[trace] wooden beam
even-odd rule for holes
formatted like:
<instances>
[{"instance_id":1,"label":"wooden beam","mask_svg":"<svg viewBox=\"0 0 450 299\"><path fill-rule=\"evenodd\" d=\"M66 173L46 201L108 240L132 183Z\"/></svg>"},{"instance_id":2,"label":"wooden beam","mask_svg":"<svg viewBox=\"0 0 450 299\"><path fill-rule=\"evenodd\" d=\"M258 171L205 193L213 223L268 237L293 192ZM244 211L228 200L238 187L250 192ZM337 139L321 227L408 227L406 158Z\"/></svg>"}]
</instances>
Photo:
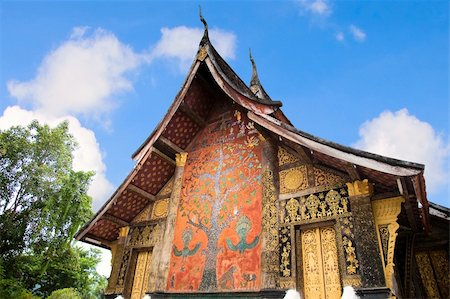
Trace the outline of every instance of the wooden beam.
<instances>
[{"instance_id":1,"label":"wooden beam","mask_svg":"<svg viewBox=\"0 0 450 299\"><path fill-rule=\"evenodd\" d=\"M155 201L156 197L155 196L140 188L130 183L127 188L128 189L133 192L140 195L141 196L145 198L150 200L151 201Z\"/></svg>"},{"instance_id":2,"label":"wooden beam","mask_svg":"<svg viewBox=\"0 0 450 299\"><path fill-rule=\"evenodd\" d=\"M125 226L129 226L129 223L112 215L107 214L103 214L101 218L101 219L109 221L114 223L121 227Z\"/></svg>"},{"instance_id":3,"label":"wooden beam","mask_svg":"<svg viewBox=\"0 0 450 299\"><path fill-rule=\"evenodd\" d=\"M107 240L97 236L93 235L89 233L90 234L86 234L81 241L97 246L104 247L102 248L110 249L111 243L111 241Z\"/></svg>"},{"instance_id":4,"label":"wooden beam","mask_svg":"<svg viewBox=\"0 0 450 299\"><path fill-rule=\"evenodd\" d=\"M345 170L353 181L360 180L361 180L361 176L358 170L358 169L357 165L348 163L345 167Z\"/></svg>"},{"instance_id":5,"label":"wooden beam","mask_svg":"<svg viewBox=\"0 0 450 299\"><path fill-rule=\"evenodd\" d=\"M207 125L206 121L202 118L196 113L186 105L184 103L180 105L179 109L196 123L202 128L206 126Z\"/></svg>"},{"instance_id":6,"label":"wooden beam","mask_svg":"<svg viewBox=\"0 0 450 299\"><path fill-rule=\"evenodd\" d=\"M176 164L175 160L169 157L165 154L160 151L154 147L153 146L151 150L162 158L169 162L170 163L174 165L176 165Z\"/></svg>"},{"instance_id":7,"label":"wooden beam","mask_svg":"<svg viewBox=\"0 0 450 299\"><path fill-rule=\"evenodd\" d=\"M160 136L158 139L159 141L165 145L170 148L177 153L184 152L184 150L176 145L176 144L171 141L163 136Z\"/></svg>"},{"instance_id":8,"label":"wooden beam","mask_svg":"<svg viewBox=\"0 0 450 299\"><path fill-rule=\"evenodd\" d=\"M406 186L406 181L404 177L399 177L398 179L397 177L397 182L400 194L405 198L405 203L404 205L408 220L411 226L412 230L416 232L418 230L416 220L411 202L411 198L409 194L407 184Z\"/></svg>"}]
</instances>

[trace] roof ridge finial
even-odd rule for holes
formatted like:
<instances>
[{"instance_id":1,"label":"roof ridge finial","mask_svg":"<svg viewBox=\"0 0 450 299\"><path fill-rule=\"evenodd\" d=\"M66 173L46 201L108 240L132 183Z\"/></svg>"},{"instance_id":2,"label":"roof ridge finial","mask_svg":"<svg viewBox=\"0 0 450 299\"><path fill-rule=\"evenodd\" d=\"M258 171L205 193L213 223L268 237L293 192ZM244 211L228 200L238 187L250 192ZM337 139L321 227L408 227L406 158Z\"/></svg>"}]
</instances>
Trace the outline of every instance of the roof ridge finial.
<instances>
[{"instance_id":1,"label":"roof ridge finial","mask_svg":"<svg viewBox=\"0 0 450 299\"><path fill-rule=\"evenodd\" d=\"M199 4L199 13L200 21L203 23L204 27L204 35L202 39L202 44L205 38L207 39L209 38L208 35L208 25L202 14L201 6Z\"/></svg>"},{"instance_id":2,"label":"roof ridge finial","mask_svg":"<svg viewBox=\"0 0 450 299\"><path fill-rule=\"evenodd\" d=\"M250 86L256 85L260 85L259 77L258 74L255 61L254 60L252 55L251 48L249 48L249 52L250 60L252 64L252 75L250 83Z\"/></svg>"}]
</instances>

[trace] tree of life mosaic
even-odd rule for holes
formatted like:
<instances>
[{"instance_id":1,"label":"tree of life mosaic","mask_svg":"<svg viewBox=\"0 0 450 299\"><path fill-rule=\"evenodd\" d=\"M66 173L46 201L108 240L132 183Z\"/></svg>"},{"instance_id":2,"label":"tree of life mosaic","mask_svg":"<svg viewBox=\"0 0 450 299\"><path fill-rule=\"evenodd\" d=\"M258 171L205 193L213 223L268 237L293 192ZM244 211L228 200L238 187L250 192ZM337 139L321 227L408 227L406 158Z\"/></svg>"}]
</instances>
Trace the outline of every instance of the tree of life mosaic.
<instances>
[{"instance_id":1,"label":"tree of life mosaic","mask_svg":"<svg viewBox=\"0 0 450 299\"><path fill-rule=\"evenodd\" d=\"M236 110L221 115L220 119L207 126L197 138L189 153L184 172L181 199L177 216L167 287L168 291L205 291L254 290L259 289L261 281L261 235L262 225L261 221L262 201L262 137L250 122Z\"/></svg>"}]
</instances>

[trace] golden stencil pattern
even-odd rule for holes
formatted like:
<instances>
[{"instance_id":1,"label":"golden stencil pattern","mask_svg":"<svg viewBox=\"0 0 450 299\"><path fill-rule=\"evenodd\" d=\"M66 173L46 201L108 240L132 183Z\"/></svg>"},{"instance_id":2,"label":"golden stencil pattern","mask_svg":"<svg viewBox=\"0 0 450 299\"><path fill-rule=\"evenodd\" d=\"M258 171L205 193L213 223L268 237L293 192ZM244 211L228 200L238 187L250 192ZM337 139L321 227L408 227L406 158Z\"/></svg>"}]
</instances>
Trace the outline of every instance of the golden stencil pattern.
<instances>
[{"instance_id":1,"label":"golden stencil pattern","mask_svg":"<svg viewBox=\"0 0 450 299\"><path fill-rule=\"evenodd\" d=\"M303 230L301 236L302 244L303 268L305 297L309 299L314 298L340 298L341 294L341 285L340 280L335 230L331 227L319 228Z\"/></svg>"},{"instance_id":2,"label":"golden stencil pattern","mask_svg":"<svg viewBox=\"0 0 450 299\"><path fill-rule=\"evenodd\" d=\"M430 257L432 261L433 267L436 274L437 281L441 292L441 296L444 298L449 298L449 264L447 252L443 250L435 250L429 252Z\"/></svg>"},{"instance_id":3,"label":"golden stencil pattern","mask_svg":"<svg viewBox=\"0 0 450 299\"><path fill-rule=\"evenodd\" d=\"M150 220L150 214L152 206L151 204L146 207L134 218L132 222L135 223L143 222L146 221Z\"/></svg>"},{"instance_id":4,"label":"golden stencil pattern","mask_svg":"<svg viewBox=\"0 0 450 299\"><path fill-rule=\"evenodd\" d=\"M278 151L278 161L280 166L287 164L298 162L299 160L297 157L291 154L283 148L279 146Z\"/></svg>"},{"instance_id":5,"label":"golden stencil pattern","mask_svg":"<svg viewBox=\"0 0 450 299\"><path fill-rule=\"evenodd\" d=\"M291 268L291 238L290 229L286 227L282 227L284 228L280 228L280 234L279 236L281 252L280 253L280 275L283 277L291 277L292 273Z\"/></svg>"},{"instance_id":6,"label":"golden stencil pattern","mask_svg":"<svg viewBox=\"0 0 450 299\"><path fill-rule=\"evenodd\" d=\"M173 179L171 179L163 188L158 195L161 196L170 196L171 192L172 192L173 184Z\"/></svg>"},{"instance_id":7,"label":"golden stencil pattern","mask_svg":"<svg viewBox=\"0 0 450 299\"><path fill-rule=\"evenodd\" d=\"M138 254L136 266L134 276L132 290L130 299L141 299L145 293L145 279L147 267L147 263L151 260L151 253L147 251L143 251L145 252L139 252Z\"/></svg>"},{"instance_id":8,"label":"golden stencil pattern","mask_svg":"<svg viewBox=\"0 0 450 299\"><path fill-rule=\"evenodd\" d=\"M303 276L304 278L304 292L306 298L315 298L319 299L324 298L325 292L323 282L323 272L320 251L320 236L318 236L319 231L317 228L312 230L308 230L302 231L301 237L302 243Z\"/></svg>"},{"instance_id":9,"label":"golden stencil pattern","mask_svg":"<svg viewBox=\"0 0 450 299\"><path fill-rule=\"evenodd\" d=\"M151 220L153 220L163 218L167 216L168 210L169 200L167 199L163 199L165 200L158 200L154 203L151 216Z\"/></svg>"},{"instance_id":10,"label":"golden stencil pattern","mask_svg":"<svg viewBox=\"0 0 450 299\"><path fill-rule=\"evenodd\" d=\"M285 212L283 222L286 223L291 223L314 219L323 218L327 217L332 218L350 212L348 202L347 194L345 188L335 189L323 192L312 194L306 197L296 198L290 198L284 206Z\"/></svg>"},{"instance_id":11,"label":"golden stencil pattern","mask_svg":"<svg viewBox=\"0 0 450 299\"><path fill-rule=\"evenodd\" d=\"M274 184L273 183L273 173L267 169L263 174L262 180L263 186L263 212L262 221L263 225L262 230L262 234L265 240L266 245L263 251L262 258L263 271L266 271L266 277L271 277L270 281L267 281L265 287L271 287L275 288L279 285L278 278L278 269L279 265L278 254L278 224L277 201Z\"/></svg>"},{"instance_id":12,"label":"golden stencil pattern","mask_svg":"<svg viewBox=\"0 0 450 299\"><path fill-rule=\"evenodd\" d=\"M130 229L128 244L129 247L150 247L155 245L159 241L162 230L161 226L157 223L152 225L134 227Z\"/></svg>"},{"instance_id":13,"label":"golden stencil pattern","mask_svg":"<svg viewBox=\"0 0 450 299\"><path fill-rule=\"evenodd\" d=\"M342 185L345 183L343 179L339 176L335 174L321 169L316 167L314 167L314 172L315 186L324 186L337 187Z\"/></svg>"},{"instance_id":14,"label":"golden stencil pattern","mask_svg":"<svg viewBox=\"0 0 450 299\"><path fill-rule=\"evenodd\" d=\"M320 229L320 232L322 249L323 273L324 278L326 298L341 298L341 288L339 272L338 259L336 241L336 234L334 228L330 227Z\"/></svg>"},{"instance_id":15,"label":"golden stencil pattern","mask_svg":"<svg viewBox=\"0 0 450 299\"><path fill-rule=\"evenodd\" d=\"M386 265L388 262L388 255L389 235L389 231L387 223L386 225L379 225L378 228L380 236L382 248L382 253L384 261L384 265Z\"/></svg>"},{"instance_id":16,"label":"golden stencil pattern","mask_svg":"<svg viewBox=\"0 0 450 299\"><path fill-rule=\"evenodd\" d=\"M128 266L131 253L131 250L129 249L125 251L122 257L122 261L119 269L119 273L117 278L116 289L117 291L117 288L122 289L123 289L125 280L126 271Z\"/></svg>"},{"instance_id":17,"label":"golden stencil pattern","mask_svg":"<svg viewBox=\"0 0 450 299\"><path fill-rule=\"evenodd\" d=\"M342 243L344 248L344 254L346 262L346 271L348 275L353 275L358 273L359 266L359 262L357 258L356 251L355 247L353 243L354 235L352 231L353 227L352 221L352 217L344 217L339 219L340 221L342 237L343 239Z\"/></svg>"},{"instance_id":18,"label":"golden stencil pattern","mask_svg":"<svg viewBox=\"0 0 450 299\"><path fill-rule=\"evenodd\" d=\"M427 252L418 252L415 256L419 268L419 272L424 286L427 292L428 298L440 298L438 287L434 276L433 271L429 257Z\"/></svg>"},{"instance_id":19,"label":"golden stencil pattern","mask_svg":"<svg viewBox=\"0 0 450 299\"><path fill-rule=\"evenodd\" d=\"M280 172L280 194L287 194L297 192L305 189L308 187L307 174L307 170L306 166L300 166L281 171Z\"/></svg>"}]
</instances>

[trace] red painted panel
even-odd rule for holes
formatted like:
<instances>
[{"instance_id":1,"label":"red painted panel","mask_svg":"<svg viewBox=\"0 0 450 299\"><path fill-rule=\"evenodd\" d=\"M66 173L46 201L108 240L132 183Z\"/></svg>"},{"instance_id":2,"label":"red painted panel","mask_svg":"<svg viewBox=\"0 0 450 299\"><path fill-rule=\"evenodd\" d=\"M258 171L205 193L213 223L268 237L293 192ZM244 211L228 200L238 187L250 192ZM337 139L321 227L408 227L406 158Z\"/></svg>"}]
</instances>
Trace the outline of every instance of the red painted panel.
<instances>
[{"instance_id":1,"label":"red painted panel","mask_svg":"<svg viewBox=\"0 0 450 299\"><path fill-rule=\"evenodd\" d=\"M184 292L205 291L226 291L259 290L261 282L261 251L262 171L262 142L258 132L243 114L233 110L223 115L218 121L207 126L197 138L189 153L183 176L181 198L177 218L167 286L168 291Z\"/></svg>"}]
</instances>

